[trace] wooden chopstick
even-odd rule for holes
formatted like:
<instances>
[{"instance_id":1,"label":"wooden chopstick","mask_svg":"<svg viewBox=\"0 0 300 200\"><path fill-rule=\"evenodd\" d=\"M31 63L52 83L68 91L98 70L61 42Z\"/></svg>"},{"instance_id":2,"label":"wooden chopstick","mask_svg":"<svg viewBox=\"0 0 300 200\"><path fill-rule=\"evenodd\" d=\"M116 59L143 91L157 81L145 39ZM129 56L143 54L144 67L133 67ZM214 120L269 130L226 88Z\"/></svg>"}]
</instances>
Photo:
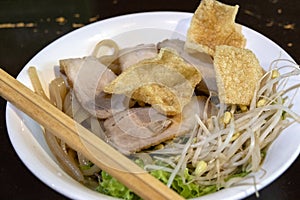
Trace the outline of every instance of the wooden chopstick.
<instances>
[{"instance_id":1,"label":"wooden chopstick","mask_svg":"<svg viewBox=\"0 0 300 200\"><path fill-rule=\"evenodd\" d=\"M114 177L144 199L183 199L182 197L138 166L133 162L79 124L58 109L40 96L35 93L20 82L1 69L0 70L0 95L5 99L32 118L59 138L66 142L70 147L80 152L100 168Z\"/></svg>"}]
</instances>

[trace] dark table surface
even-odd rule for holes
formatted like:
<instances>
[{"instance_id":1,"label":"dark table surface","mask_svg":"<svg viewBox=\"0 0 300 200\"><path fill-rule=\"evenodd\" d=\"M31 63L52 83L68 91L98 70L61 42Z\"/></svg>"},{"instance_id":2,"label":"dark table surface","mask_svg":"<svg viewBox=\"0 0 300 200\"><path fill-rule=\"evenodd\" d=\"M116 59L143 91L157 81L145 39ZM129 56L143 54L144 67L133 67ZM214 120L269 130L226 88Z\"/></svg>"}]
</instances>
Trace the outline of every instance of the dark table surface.
<instances>
[{"instance_id":1,"label":"dark table surface","mask_svg":"<svg viewBox=\"0 0 300 200\"><path fill-rule=\"evenodd\" d=\"M134 0L56 0L49 1L31 0L0 0L0 67L12 75L16 77L26 63L37 53L48 44L63 35L82 26L89 24L93 22L115 16L131 13L151 11L178 11L193 12L199 4L199 0L152 0L148 1ZM239 4L240 6L236 21L257 31L263 34L278 44L284 49L299 63L300 59L300 22L299 17L300 5L298 1L294 0L222 0L222 2L229 4ZM67 199L67 198L48 187L30 172L25 166L16 154L9 140L6 127L5 116L5 111L6 101L0 97L0 133L0 199ZM269 199L276 200L287 199L291 200L300 198L300 170L300 162L299 157L284 174L267 187L260 191L260 199ZM252 200L257 199L254 195L245 199Z\"/></svg>"}]
</instances>

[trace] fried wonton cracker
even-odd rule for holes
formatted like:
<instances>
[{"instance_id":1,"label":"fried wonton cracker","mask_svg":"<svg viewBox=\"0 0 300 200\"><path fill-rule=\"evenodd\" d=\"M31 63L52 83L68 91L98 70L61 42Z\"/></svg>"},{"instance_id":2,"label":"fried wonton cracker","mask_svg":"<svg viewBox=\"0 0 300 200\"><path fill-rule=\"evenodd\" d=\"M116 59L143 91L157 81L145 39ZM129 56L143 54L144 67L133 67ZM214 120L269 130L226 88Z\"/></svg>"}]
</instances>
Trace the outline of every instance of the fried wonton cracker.
<instances>
[{"instance_id":1,"label":"fried wonton cracker","mask_svg":"<svg viewBox=\"0 0 300 200\"><path fill-rule=\"evenodd\" d=\"M241 48L245 47L246 42L245 38L241 32L241 26L235 23L235 18L238 11L238 5L234 6L230 6L219 2L215 0L202 0L199 6L195 12L192 18L191 23L187 35L187 40L185 46L187 50L191 51L195 50L200 52L204 52L213 56L215 51L215 47L219 45L227 45Z\"/></svg>"},{"instance_id":2,"label":"fried wonton cracker","mask_svg":"<svg viewBox=\"0 0 300 200\"><path fill-rule=\"evenodd\" d=\"M155 109L164 114L169 115L175 115L180 113L185 105L189 102L194 91L195 86L201 81L201 74L195 67L185 61L173 50L166 48L162 48L157 57L140 61L140 62L129 67L113 81L109 85L105 87L104 91L113 94L124 94L132 98L152 105Z\"/></svg>"},{"instance_id":3,"label":"fried wonton cracker","mask_svg":"<svg viewBox=\"0 0 300 200\"><path fill-rule=\"evenodd\" d=\"M222 103L230 104L249 105L251 101L255 91L257 84L262 77L264 73L263 69L260 65L258 60L253 52L247 49L233 47L231 46L223 45L218 47L217 45L214 60L214 66L216 74L216 77L219 94L219 98Z\"/></svg>"}]
</instances>

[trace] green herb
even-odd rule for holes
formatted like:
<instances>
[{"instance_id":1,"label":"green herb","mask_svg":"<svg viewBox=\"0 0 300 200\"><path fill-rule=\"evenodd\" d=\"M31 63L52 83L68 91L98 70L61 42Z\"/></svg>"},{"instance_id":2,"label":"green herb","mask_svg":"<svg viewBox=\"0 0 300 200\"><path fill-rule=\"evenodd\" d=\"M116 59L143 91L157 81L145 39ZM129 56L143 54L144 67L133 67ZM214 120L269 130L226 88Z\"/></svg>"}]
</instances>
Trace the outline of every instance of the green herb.
<instances>
[{"instance_id":1,"label":"green herb","mask_svg":"<svg viewBox=\"0 0 300 200\"><path fill-rule=\"evenodd\" d=\"M218 191L216 185L206 186L201 186L198 184L192 182L187 184L188 183L183 182L183 180L180 176L176 176L171 186L171 188L183 197L186 198L193 198L205 195L211 193ZM152 175L161 181L165 184L167 184L169 178L171 174L171 173L160 170L156 170L151 172L151 176ZM185 176L186 180L192 180L192 176L188 174L188 170L185 170Z\"/></svg>"},{"instance_id":2,"label":"green herb","mask_svg":"<svg viewBox=\"0 0 300 200\"><path fill-rule=\"evenodd\" d=\"M125 186L117 180L111 176L107 173L103 171L102 170L101 175L102 180L99 181L99 185L96 189L97 191L110 196L121 198L128 200L137 200L141 199L140 197L135 194Z\"/></svg>"},{"instance_id":3,"label":"green herb","mask_svg":"<svg viewBox=\"0 0 300 200\"><path fill-rule=\"evenodd\" d=\"M188 173L188 168L184 172L185 181L178 175L176 176L171 185L171 188L184 198L194 198L198 197L218 191L217 185L202 186L196 183L192 182L194 177ZM141 198L134 193L125 186L118 181L107 173L103 171L101 173L101 179L99 182L99 186L95 189L102 193L107 195L124 199L129 200L140 200ZM171 174L172 173L161 170L155 170L150 172L150 174L165 184L167 184L168 181ZM248 176L247 175L251 172L241 171L226 178L225 181L227 181L232 178ZM137 164L142 165L138 160Z\"/></svg>"}]
</instances>

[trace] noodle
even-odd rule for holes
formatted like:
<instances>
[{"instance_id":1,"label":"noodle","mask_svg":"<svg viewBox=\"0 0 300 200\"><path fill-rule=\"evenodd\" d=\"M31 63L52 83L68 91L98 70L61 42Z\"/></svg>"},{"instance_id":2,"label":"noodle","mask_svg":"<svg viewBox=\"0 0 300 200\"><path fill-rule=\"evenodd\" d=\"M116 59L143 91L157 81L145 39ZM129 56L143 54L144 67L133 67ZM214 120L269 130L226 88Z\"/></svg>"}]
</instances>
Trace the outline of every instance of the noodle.
<instances>
[{"instance_id":1,"label":"noodle","mask_svg":"<svg viewBox=\"0 0 300 200\"><path fill-rule=\"evenodd\" d=\"M74 162L72 162L70 158L64 152L61 148L57 141L56 137L51 133L46 130L45 129L45 133L44 133L46 141L51 151L55 156L61 167L72 177L76 180L80 182L84 182L84 178L81 172Z\"/></svg>"},{"instance_id":2,"label":"noodle","mask_svg":"<svg viewBox=\"0 0 300 200\"><path fill-rule=\"evenodd\" d=\"M119 49L118 45L112 40L108 39L107 40L103 40L96 44L96 45L92 53L92 56L96 57L101 63L105 65L110 69L116 74L120 74L121 73L119 67L113 63L117 60L117 59L119 55ZM103 48L106 47L110 49L113 53L110 55L103 54L103 52L101 52L101 48Z\"/></svg>"},{"instance_id":3,"label":"noodle","mask_svg":"<svg viewBox=\"0 0 300 200\"><path fill-rule=\"evenodd\" d=\"M51 103L57 107L58 109L63 110L63 105L64 99L67 93L67 88L65 84L64 79L61 77L59 77L55 79L50 83L49 88L50 99Z\"/></svg>"},{"instance_id":4,"label":"noodle","mask_svg":"<svg viewBox=\"0 0 300 200\"><path fill-rule=\"evenodd\" d=\"M81 172L74 161L68 156L58 143L57 138L51 133L47 130L45 130L44 133L45 139L51 151L56 158L60 165L69 175L75 179L80 182L84 182L84 178ZM49 100L41 86L40 80L39 80L36 69L30 66L29 71L30 71L29 76L36 93L40 95L45 99L52 102L54 104L59 106L62 111L62 104L63 98L60 97L61 94L64 95L66 94L66 88L62 83L60 78L58 81L52 81L50 85L51 90L50 91L50 95L51 99ZM54 88L56 84L57 88Z\"/></svg>"},{"instance_id":5,"label":"noodle","mask_svg":"<svg viewBox=\"0 0 300 200\"><path fill-rule=\"evenodd\" d=\"M42 89L41 82L39 80L37 72L35 67L29 67L28 72L32 84L35 92L39 95L43 97L44 99L48 100L48 98L44 92L43 87Z\"/></svg>"}]
</instances>

